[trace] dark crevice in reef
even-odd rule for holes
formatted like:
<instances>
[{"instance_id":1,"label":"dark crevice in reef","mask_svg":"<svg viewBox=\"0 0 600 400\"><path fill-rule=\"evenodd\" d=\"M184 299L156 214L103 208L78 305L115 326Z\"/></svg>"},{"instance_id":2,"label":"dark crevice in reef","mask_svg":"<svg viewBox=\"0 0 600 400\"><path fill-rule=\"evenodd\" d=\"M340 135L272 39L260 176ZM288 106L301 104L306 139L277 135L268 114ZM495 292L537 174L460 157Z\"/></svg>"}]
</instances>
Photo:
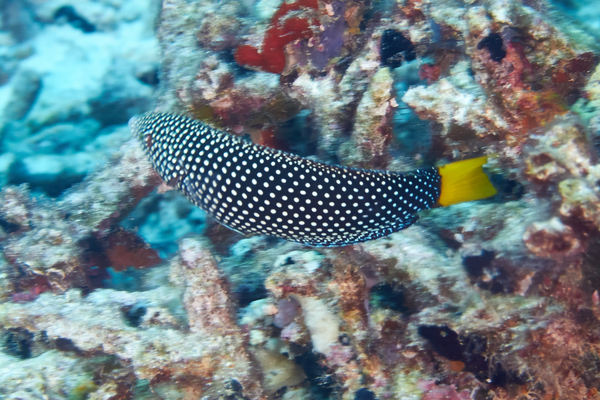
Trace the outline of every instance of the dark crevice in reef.
<instances>
[{"instance_id":1,"label":"dark crevice in reef","mask_svg":"<svg viewBox=\"0 0 600 400\"><path fill-rule=\"evenodd\" d=\"M73 351L77 352L78 350L73 341L69 339L65 338L56 338L58 339L54 340L54 345L56 349L65 352Z\"/></svg>"},{"instance_id":2,"label":"dark crevice in reef","mask_svg":"<svg viewBox=\"0 0 600 400\"><path fill-rule=\"evenodd\" d=\"M586 252L583 253L582 266L583 279L582 280L582 289L591 297L595 291L600 291L600 264L598 260L600 260L600 235L594 235L589 239L589 243Z\"/></svg>"},{"instance_id":3,"label":"dark crevice in reef","mask_svg":"<svg viewBox=\"0 0 600 400\"><path fill-rule=\"evenodd\" d=\"M405 292L402 288L395 287L387 283L382 283L373 287L370 292L370 303L373 308L379 308L390 309L400 313L405 316L408 316L418 311L413 307L410 306L406 298Z\"/></svg>"},{"instance_id":4,"label":"dark crevice in reef","mask_svg":"<svg viewBox=\"0 0 600 400\"><path fill-rule=\"evenodd\" d=\"M375 394L371 391L365 388L360 388L355 394L354 400L376 400Z\"/></svg>"},{"instance_id":5,"label":"dark crevice in reef","mask_svg":"<svg viewBox=\"0 0 600 400\"><path fill-rule=\"evenodd\" d=\"M332 398L336 384L336 383L332 375L323 364L322 357L312 351L312 348L310 348L302 354L294 358L294 362L302 368L311 386L311 391L315 398L320 399L325 399Z\"/></svg>"},{"instance_id":6,"label":"dark crevice in reef","mask_svg":"<svg viewBox=\"0 0 600 400\"><path fill-rule=\"evenodd\" d=\"M522 385L527 381L523 376L512 370L506 370L500 362L490 363L491 357L487 354L488 350L487 338L474 333L461 337L454 331L447 326L422 325L418 329L419 335L426 339L434 351L441 356L452 361L459 361L465 363L464 371L473 373L478 380L489 383L496 386L505 387L510 384Z\"/></svg>"},{"instance_id":7,"label":"dark crevice in reef","mask_svg":"<svg viewBox=\"0 0 600 400\"><path fill-rule=\"evenodd\" d=\"M506 52L503 47L503 40L499 33L492 33L480 41L477 46L477 49L481 50L485 48L489 51L490 57L493 61L500 62L506 57Z\"/></svg>"},{"instance_id":8,"label":"dark crevice in reef","mask_svg":"<svg viewBox=\"0 0 600 400\"><path fill-rule=\"evenodd\" d=\"M498 191L498 194L491 200L499 203L504 203L508 201L515 201L520 200L523 196L525 192L525 186L521 183L516 180L508 178L500 174L491 174L489 176L491 181L494 186Z\"/></svg>"},{"instance_id":9,"label":"dark crevice in reef","mask_svg":"<svg viewBox=\"0 0 600 400\"><path fill-rule=\"evenodd\" d=\"M139 327L143 321L143 317L145 316L147 311L147 307L143 305L139 304L135 304L133 305L129 305L121 307L121 312L122 312L127 324L132 327Z\"/></svg>"},{"instance_id":10,"label":"dark crevice in reef","mask_svg":"<svg viewBox=\"0 0 600 400\"><path fill-rule=\"evenodd\" d=\"M500 257L498 260L494 252L483 250L480 255L476 255L468 256L463 258L463 265L470 278L470 283L490 292L493 294L510 293L514 291L514 280L511 273L507 270L507 266Z\"/></svg>"},{"instance_id":11,"label":"dark crevice in reef","mask_svg":"<svg viewBox=\"0 0 600 400\"><path fill-rule=\"evenodd\" d=\"M246 284L241 284L237 286L234 292L234 296L237 301L239 307L243 308L249 305L251 302L262 299L267 297L268 293L266 287L261 284L257 286Z\"/></svg>"},{"instance_id":12,"label":"dark crevice in reef","mask_svg":"<svg viewBox=\"0 0 600 400\"><path fill-rule=\"evenodd\" d=\"M458 334L446 326L431 326L426 325L418 327L418 331L419 335L428 340L434 351L443 357L455 361L462 361L463 357L463 347L459 340Z\"/></svg>"},{"instance_id":13,"label":"dark crevice in reef","mask_svg":"<svg viewBox=\"0 0 600 400\"><path fill-rule=\"evenodd\" d=\"M32 357L32 350L33 334L26 329L18 328L10 328L2 336L2 351L7 354L22 359L27 359Z\"/></svg>"},{"instance_id":14,"label":"dark crevice in reef","mask_svg":"<svg viewBox=\"0 0 600 400\"><path fill-rule=\"evenodd\" d=\"M381 55L382 65L392 68L396 68L401 66L403 61L413 61L416 57L416 53L415 48L411 41L399 32L394 30L389 29L383 32L381 40Z\"/></svg>"},{"instance_id":15,"label":"dark crevice in reef","mask_svg":"<svg viewBox=\"0 0 600 400\"><path fill-rule=\"evenodd\" d=\"M480 255L468 256L463 259L463 264L467 272L470 276L474 278L478 278L482 276L485 268L490 266L495 257L494 252L483 250Z\"/></svg>"},{"instance_id":16,"label":"dark crevice in reef","mask_svg":"<svg viewBox=\"0 0 600 400\"><path fill-rule=\"evenodd\" d=\"M8 221L2 218L0 218L0 228L2 228L8 234L17 232L21 227L21 226L14 223Z\"/></svg>"},{"instance_id":17,"label":"dark crevice in reef","mask_svg":"<svg viewBox=\"0 0 600 400\"><path fill-rule=\"evenodd\" d=\"M96 27L92 24L86 19L77 13L74 7L68 5L60 7L56 10L53 16L55 21L64 20L73 27L80 30L85 33L91 33L96 31Z\"/></svg>"}]
</instances>

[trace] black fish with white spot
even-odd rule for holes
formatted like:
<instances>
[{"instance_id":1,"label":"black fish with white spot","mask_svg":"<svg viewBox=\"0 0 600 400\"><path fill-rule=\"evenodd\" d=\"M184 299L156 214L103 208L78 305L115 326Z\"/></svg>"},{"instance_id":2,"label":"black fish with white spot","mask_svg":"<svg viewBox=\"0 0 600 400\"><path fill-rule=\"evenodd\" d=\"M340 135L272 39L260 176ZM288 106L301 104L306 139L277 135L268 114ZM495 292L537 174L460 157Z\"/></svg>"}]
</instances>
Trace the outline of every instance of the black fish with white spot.
<instances>
[{"instance_id":1,"label":"black fish with white spot","mask_svg":"<svg viewBox=\"0 0 600 400\"><path fill-rule=\"evenodd\" d=\"M437 204L442 206L488 197L497 193L480 167L486 162L486 157L456 162L439 168L427 168L403 173L357 169L325 164L255 144L186 117L160 113L148 113L132 119L130 125L157 172L166 183L177 188L196 205L211 214L220 223L242 234L265 234L312 246L342 246L379 238L408 227L418 219L417 212L430 208Z\"/></svg>"}]
</instances>

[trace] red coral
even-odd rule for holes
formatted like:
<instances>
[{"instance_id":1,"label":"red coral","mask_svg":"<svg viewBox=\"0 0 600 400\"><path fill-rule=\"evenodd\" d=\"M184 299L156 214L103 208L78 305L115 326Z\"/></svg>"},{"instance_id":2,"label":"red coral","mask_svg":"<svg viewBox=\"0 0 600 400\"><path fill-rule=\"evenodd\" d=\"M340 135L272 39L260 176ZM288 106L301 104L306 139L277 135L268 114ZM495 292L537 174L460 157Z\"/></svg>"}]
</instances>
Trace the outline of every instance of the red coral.
<instances>
[{"instance_id":1,"label":"red coral","mask_svg":"<svg viewBox=\"0 0 600 400\"><path fill-rule=\"evenodd\" d=\"M307 39L313 36L313 30L310 28L319 24L314 18L306 15L296 16L296 12L305 9L309 9L318 10L318 0L299 0L290 4L284 1L271 20L270 26L265 35L261 50L249 45L243 45L238 47L235 54L235 59L238 64L244 66L256 67L264 71L280 74L284 71L286 64L286 58L284 48L287 44L299 39Z\"/></svg>"},{"instance_id":2,"label":"red coral","mask_svg":"<svg viewBox=\"0 0 600 400\"><path fill-rule=\"evenodd\" d=\"M560 60L552 74L553 89L562 96L567 98L568 101L575 101L568 96L579 97L580 91L585 85L590 75L593 71L598 62L598 57L591 52L587 52L577 56L576 58Z\"/></svg>"},{"instance_id":3,"label":"red coral","mask_svg":"<svg viewBox=\"0 0 600 400\"><path fill-rule=\"evenodd\" d=\"M436 65L428 64L423 64L419 70L419 79L426 79L428 84L432 84L438 80L442 72L440 67Z\"/></svg>"},{"instance_id":4,"label":"red coral","mask_svg":"<svg viewBox=\"0 0 600 400\"><path fill-rule=\"evenodd\" d=\"M49 287L46 285L34 285L29 292L17 293L11 294L11 298L13 302L29 302L35 300L40 294L45 292L49 290Z\"/></svg>"},{"instance_id":5,"label":"red coral","mask_svg":"<svg viewBox=\"0 0 600 400\"><path fill-rule=\"evenodd\" d=\"M546 124L557 116L565 114L568 110L568 106L551 85L545 83L541 78L545 70L543 65L533 65L529 60L526 51L526 44L532 45L527 38L521 38L525 44L516 40L505 40L506 55L501 62L494 61L487 51L480 52L483 61L490 74L489 89L500 96L507 120L511 126L512 135L506 139L512 145L517 146L529 131ZM581 62L584 66L577 63L572 65L567 63L573 71L583 69L590 64Z\"/></svg>"},{"instance_id":6,"label":"red coral","mask_svg":"<svg viewBox=\"0 0 600 400\"><path fill-rule=\"evenodd\" d=\"M85 263L89 270L89 275L97 280L104 278L104 268L113 267L116 271L124 271L129 267L133 267L139 269L149 268L160 264L162 261L157 252L145 243L136 233L121 229L111 233L108 237L100 239L102 240L89 239L86 244L88 249L85 255ZM100 270L93 269L98 266Z\"/></svg>"},{"instance_id":7,"label":"red coral","mask_svg":"<svg viewBox=\"0 0 600 400\"><path fill-rule=\"evenodd\" d=\"M259 136L255 142L259 144L270 148L282 150L289 151L289 147L285 141L277 137L275 133L274 128L268 128L260 131Z\"/></svg>"},{"instance_id":8,"label":"red coral","mask_svg":"<svg viewBox=\"0 0 600 400\"><path fill-rule=\"evenodd\" d=\"M162 261L155 250L151 248L135 233L124 230L120 230L110 235L108 239L106 254L111 266L117 271L122 271L130 267L141 269L156 266Z\"/></svg>"},{"instance_id":9,"label":"red coral","mask_svg":"<svg viewBox=\"0 0 600 400\"><path fill-rule=\"evenodd\" d=\"M426 17L423 11L424 6L422 0L407 0L405 5L400 7L401 11L404 15L410 22L412 24L426 20Z\"/></svg>"}]
</instances>

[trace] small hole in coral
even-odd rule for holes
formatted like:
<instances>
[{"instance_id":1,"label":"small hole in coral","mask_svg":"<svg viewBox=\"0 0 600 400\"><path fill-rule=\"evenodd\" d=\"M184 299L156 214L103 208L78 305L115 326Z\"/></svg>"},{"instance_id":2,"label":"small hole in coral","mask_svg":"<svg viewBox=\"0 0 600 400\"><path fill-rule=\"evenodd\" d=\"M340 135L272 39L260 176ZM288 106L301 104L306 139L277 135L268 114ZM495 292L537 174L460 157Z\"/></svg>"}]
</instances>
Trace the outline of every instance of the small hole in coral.
<instances>
[{"instance_id":1,"label":"small hole in coral","mask_svg":"<svg viewBox=\"0 0 600 400\"><path fill-rule=\"evenodd\" d=\"M76 351L77 349L75 345L72 340L65 338L59 338L54 341L54 342L56 349L62 351Z\"/></svg>"},{"instance_id":2,"label":"small hole in coral","mask_svg":"<svg viewBox=\"0 0 600 400\"><path fill-rule=\"evenodd\" d=\"M18 328L11 328L5 332L2 338L2 349L6 354L23 359L31 358L32 354L32 348L33 334L26 329Z\"/></svg>"},{"instance_id":3,"label":"small hole in coral","mask_svg":"<svg viewBox=\"0 0 600 400\"><path fill-rule=\"evenodd\" d=\"M513 179L510 179L500 174L493 174L489 175L490 179L495 188L498 190L499 194L495 196L494 201L500 202L511 201L515 201L521 199L525 192L525 186L518 181Z\"/></svg>"},{"instance_id":4,"label":"small hole in coral","mask_svg":"<svg viewBox=\"0 0 600 400\"><path fill-rule=\"evenodd\" d=\"M234 293L238 303L238 306L241 308L248 306L252 302L267 297L267 291L264 285L261 284L255 287L255 286L248 284L240 284L236 289Z\"/></svg>"},{"instance_id":5,"label":"small hole in coral","mask_svg":"<svg viewBox=\"0 0 600 400\"><path fill-rule=\"evenodd\" d=\"M338 338L339 343L345 346L347 346L351 344L349 336L345 333L342 333Z\"/></svg>"},{"instance_id":6,"label":"small hole in coral","mask_svg":"<svg viewBox=\"0 0 600 400\"><path fill-rule=\"evenodd\" d=\"M139 327L143 320L143 316L147 313L147 308L142 305L135 304L130 306L122 306L121 310L128 324L133 327Z\"/></svg>"},{"instance_id":7,"label":"small hole in coral","mask_svg":"<svg viewBox=\"0 0 600 400\"><path fill-rule=\"evenodd\" d=\"M485 268L489 266L495 257L494 252L485 250L483 250L480 255L474 256L468 256L463 259L463 264L469 275L476 277L481 277Z\"/></svg>"},{"instance_id":8,"label":"small hole in coral","mask_svg":"<svg viewBox=\"0 0 600 400\"><path fill-rule=\"evenodd\" d=\"M239 381L238 381L234 379L230 379L232 380L227 381L225 385L225 389L234 393L241 393L243 390L243 388Z\"/></svg>"},{"instance_id":9,"label":"small hole in coral","mask_svg":"<svg viewBox=\"0 0 600 400\"><path fill-rule=\"evenodd\" d=\"M323 363L322 357L312 351L312 349L310 349L303 354L295 357L294 361L302 368L311 384L311 390L316 398L330 398L334 390L335 382L332 376Z\"/></svg>"},{"instance_id":10,"label":"small hole in coral","mask_svg":"<svg viewBox=\"0 0 600 400\"><path fill-rule=\"evenodd\" d=\"M503 47L503 40L501 36L497 33L493 33L482 39L478 44L477 49L482 50L483 48L487 48L489 52L491 59L496 62L501 62L506 56L506 52Z\"/></svg>"},{"instance_id":11,"label":"small hole in coral","mask_svg":"<svg viewBox=\"0 0 600 400\"><path fill-rule=\"evenodd\" d=\"M381 40L381 61L382 65L394 68L401 66L403 61L413 61L416 57L416 51L412 42L399 32L394 30L389 29L383 32Z\"/></svg>"},{"instance_id":12,"label":"small hole in coral","mask_svg":"<svg viewBox=\"0 0 600 400\"><path fill-rule=\"evenodd\" d=\"M400 288L396 288L389 284L384 283L375 286L371 289L370 296L370 303L373 308L377 308L390 309L401 313L406 316L413 314L416 311L407 306L404 291Z\"/></svg>"},{"instance_id":13,"label":"small hole in coral","mask_svg":"<svg viewBox=\"0 0 600 400\"><path fill-rule=\"evenodd\" d=\"M354 400L375 400L376 398L374 393L365 388L360 388L355 394Z\"/></svg>"}]
</instances>

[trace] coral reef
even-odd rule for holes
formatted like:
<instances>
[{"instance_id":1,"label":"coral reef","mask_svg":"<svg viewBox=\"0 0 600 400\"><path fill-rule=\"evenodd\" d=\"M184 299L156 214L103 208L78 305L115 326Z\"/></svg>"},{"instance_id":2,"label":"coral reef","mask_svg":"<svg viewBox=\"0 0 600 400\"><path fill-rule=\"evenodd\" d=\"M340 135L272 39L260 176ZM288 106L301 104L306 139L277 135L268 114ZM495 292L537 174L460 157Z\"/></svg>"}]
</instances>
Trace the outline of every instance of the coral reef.
<instances>
[{"instance_id":1,"label":"coral reef","mask_svg":"<svg viewBox=\"0 0 600 400\"><path fill-rule=\"evenodd\" d=\"M49 342L66 341L80 352L93 354L99 351L103 354L114 355L122 362L131 366L138 379L148 380L158 390L163 390L173 396L173 392L195 393L199 396L219 393L227 382L235 379L250 398L262 398L262 392L253 362L245 349L242 332L235 322L234 310L228 299L226 281L222 279L211 256L200 243L189 240L182 242L181 259L172 261L170 274L175 288L162 287L149 291L129 293L106 289L98 290L83 298L80 291L73 289L60 296L45 294L29 304L3 304L0 319L5 328L19 328L34 332L43 331ZM185 321L179 321L171 307L181 301L188 315ZM137 321L127 311L132 307L143 307L146 311Z\"/></svg>"},{"instance_id":2,"label":"coral reef","mask_svg":"<svg viewBox=\"0 0 600 400\"><path fill-rule=\"evenodd\" d=\"M27 288L42 285L57 291L64 291L72 287L91 289L99 285L93 283L93 270L100 274L106 265L97 256L102 255L119 268L131 266L141 267L156 264L156 255L142 251L146 246L133 235L125 235L119 232L118 224L136 204L158 184L159 180L135 142L131 141L102 169L98 170L76 188L68 192L58 202L31 198L26 188L7 187L1 192L3 204L0 217L8 229L3 232L3 255L14 268L14 282L19 292ZM116 256L118 263L113 263Z\"/></svg>"},{"instance_id":3,"label":"coral reef","mask_svg":"<svg viewBox=\"0 0 600 400\"><path fill-rule=\"evenodd\" d=\"M375 399L600 399L600 188L600 76L597 19L575 23L591 6L584 2L403 0L384 2L344 0L251 1L163 0L157 22L157 39L152 38L152 1L48 1L0 2L0 9L10 17L0 21L0 127L3 153L0 158L0 398L13 399ZM487 171L500 193L493 199L426 211L411 228L377 240L343 248L312 248L263 236L245 237L218 224L162 184L124 125L129 116L149 108L156 87L158 98L154 109L188 115L261 144L312 158L362 168L402 170L488 154Z\"/></svg>"}]
</instances>

